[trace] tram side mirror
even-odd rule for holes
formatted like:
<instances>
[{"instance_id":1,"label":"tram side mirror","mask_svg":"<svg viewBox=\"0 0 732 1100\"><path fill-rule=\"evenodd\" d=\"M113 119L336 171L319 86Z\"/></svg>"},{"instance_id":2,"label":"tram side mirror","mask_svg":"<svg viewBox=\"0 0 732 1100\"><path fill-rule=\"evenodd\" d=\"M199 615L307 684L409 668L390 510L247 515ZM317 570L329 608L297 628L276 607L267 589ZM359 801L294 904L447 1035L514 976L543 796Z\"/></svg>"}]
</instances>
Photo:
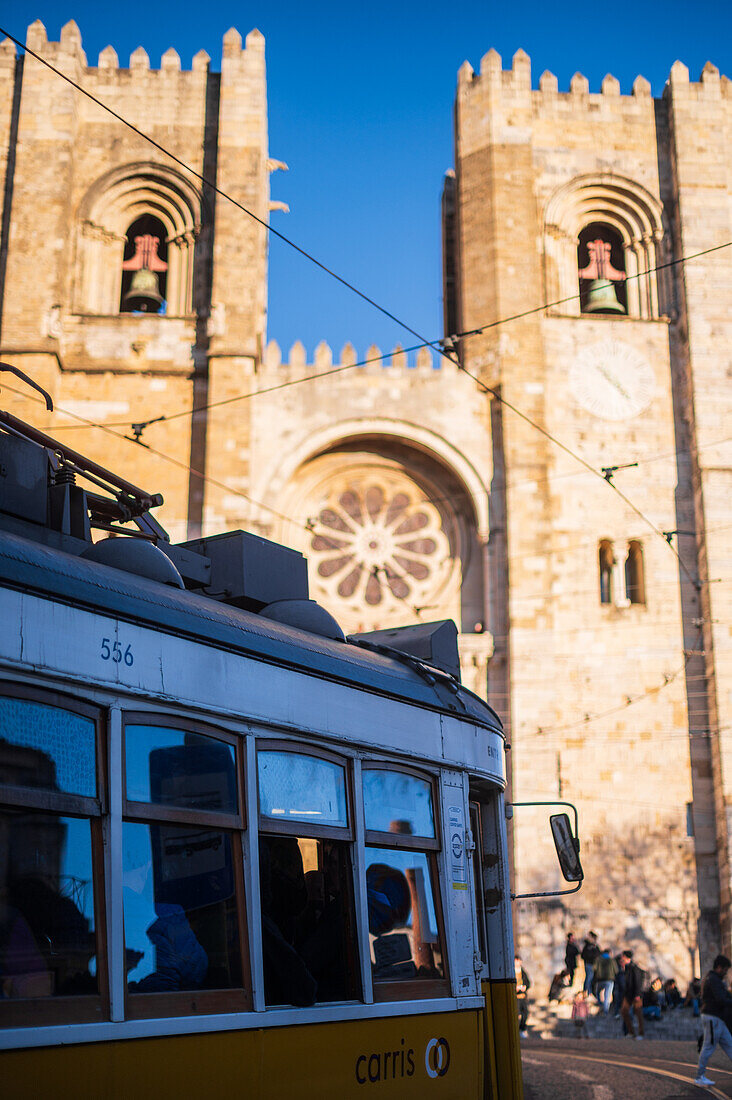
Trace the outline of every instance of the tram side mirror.
<instances>
[{"instance_id":1,"label":"tram side mirror","mask_svg":"<svg viewBox=\"0 0 732 1100\"><path fill-rule=\"evenodd\" d=\"M568 813L550 815L550 825L559 863L564 879L569 882L582 882L584 875L579 856L579 841L573 834Z\"/></svg>"}]
</instances>

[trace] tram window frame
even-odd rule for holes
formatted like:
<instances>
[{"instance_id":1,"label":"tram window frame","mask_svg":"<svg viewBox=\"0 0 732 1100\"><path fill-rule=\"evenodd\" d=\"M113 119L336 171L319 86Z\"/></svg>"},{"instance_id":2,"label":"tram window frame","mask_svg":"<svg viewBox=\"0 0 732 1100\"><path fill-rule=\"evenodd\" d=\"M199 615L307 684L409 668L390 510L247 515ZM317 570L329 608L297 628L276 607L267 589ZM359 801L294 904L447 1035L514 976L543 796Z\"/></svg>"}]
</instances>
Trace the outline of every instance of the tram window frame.
<instances>
[{"instance_id":1,"label":"tram window frame","mask_svg":"<svg viewBox=\"0 0 732 1100\"><path fill-rule=\"evenodd\" d=\"M28 684L21 684L0 680L0 697L19 699L58 709L87 718L94 723L96 793L93 797L39 788L28 787L0 782L0 808L45 813L60 817L71 817L89 821L98 994L0 999L0 1031L9 1027L98 1022L109 1018L110 1010L103 821L108 812L107 784L106 717L103 709L63 693Z\"/></svg>"},{"instance_id":2,"label":"tram window frame","mask_svg":"<svg viewBox=\"0 0 732 1100\"><path fill-rule=\"evenodd\" d=\"M473 871L473 882L475 897L475 917L477 937L478 952L485 966L489 963L488 934L483 876L484 847L483 840L483 803L471 796L469 803L469 820L475 846L472 857Z\"/></svg>"},{"instance_id":3,"label":"tram window frame","mask_svg":"<svg viewBox=\"0 0 732 1100\"><path fill-rule=\"evenodd\" d=\"M289 752L296 755L324 759L339 766L344 769L346 809L346 826L330 825L298 819L294 820L265 814L261 811L259 796L259 775L257 771L257 809L259 825L259 832L275 832L290 835L301 835L304 830L315 839L336 839L354 842L352 776L348 758L320 747L294 742L271 739L262 740L258 739L256 743L256 752L257 766L260 752Z\"/></svg>"},{"instance_id":4,"label":"tram window frame","mask_svg":"<svg viewBox=\"0 0 732 1100\"><path fill-rule=\"evenodd\" d=\"M187 717L148 711L125 711L122 715L122 823L141 824L201 825L225 831L230 835L231 843L242 986L228 989L198 989L163 992L138 992L130 990L126 974L124 982L125 1019L140 1019L253 1010L253 991L245 890L245 868L243 848L243 835L246 829L245 740L244 736ZM234 746L238 812L231 814L127 799L127 727L138 725L188 732Z\"/></svg>"},{"instance_id":5,"label":"tram window frame","mask_svg":"<svg viewBox=\"0 0 732 1100\"><path fill-rule=\"evenodd\" d=\"M417 999L426 999L451 995L449 949L445 922L438 854L443 848L440 842L441 830L441 817L439 795L439 783L433 774L406 765L364 758L361 767L362 774L367 771L380 770L410 775L430 785L434 826L434 838L366 829L366 808L364 804L364 839L366 848L375 847L418 851L425 854L428 864L439 939L442 949L442 958L444 974L442 978L377 979L372 973L373 995L376 1003ZM370 940L366 946L367 959L371 962ZM366 856L364 852L364 876L366 872Z\"/></svg>"},{"instance_id":6,"label":"tram window frame","mask_svg":"<svg viewBox=\"0 0 732 1100\"><path fill-rule=\"evenodd\" d=\"M258 826L258 841L267 836L284 836L316 840L332 840L342 843L346 849L348 860L346 883L348 893L346 899L346 922L352 933L346 937L347 963L354 996L335 1002L315 1000L312 1005L298 1007L298 1011L306 1011L334 1003L362 1003L364 994L361 966L356 874L353 775L351 758L308 743L270 738L258 738L255 743L256 779ZM288 752L295 755L327 760L343 769L346 825L325 825L303 820L289 820L279 816L271 816L261 812L260 803L258 762L260 752ZM289 1004L267 1004L266 1010L290 1008ZM260 922L262 916L260 898Z\"/></svg>"}]
</instances>

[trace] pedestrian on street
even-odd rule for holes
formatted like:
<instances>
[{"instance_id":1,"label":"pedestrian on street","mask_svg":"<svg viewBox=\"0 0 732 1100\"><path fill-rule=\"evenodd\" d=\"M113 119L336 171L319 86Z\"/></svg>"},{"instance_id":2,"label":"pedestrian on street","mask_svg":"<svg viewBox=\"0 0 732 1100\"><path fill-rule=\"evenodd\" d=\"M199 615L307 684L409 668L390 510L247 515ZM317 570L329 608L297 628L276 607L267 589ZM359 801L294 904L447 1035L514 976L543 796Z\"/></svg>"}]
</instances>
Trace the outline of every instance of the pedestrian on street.
<instances>
[{"instance_id":1,"label":"pedestrian on street","mask_svg":"<svg viewBox=\"0 0 732 1100\"><path fill-rule=\"evenodd\" d=\"M561 1002L564 992L569 988L571 984L569 972L565 968L554 975L550 987L548 997L549 1002L556 1001L557 1003Z\"/></svg>"},{"instance_id":2,"label":"pedestrian on street","mask_svg":"<svg viewBox=\"0 0 732 1100\"><path fill-rule=\"evenodd\" d=\"M589 1007L586 993L584 989L577 992L573 998L572 1017L574 1024L576 1037L589 1039L587 1020L589 1013Z\"/></svg>"},{"instance_id":3,"label":"pedestrian on street","mask_svg":"<svg viewBox=\"0 0 732 1100\"><path fill-rule=\"evenodd\" d=\"M624 995L625 981L625 969L628 961L625 953L620 953L615 958L617 969L613 991L612 1010L615 1018L620 1017L620 1009ZM623 1033L628 1034L624 1024L623 1023Z\"/></svg>"},{"instance_id":4,"label":"pedestrian on street","mask_svg":"<svg viewBox=\"0 0 732 1100\"><path fill-rule=\"evenodd\" d=\"M604 1015L608 1015L610 1008L616 976L618 972L617 964L610 954L609 949L605 949L601 953L596 963L595 970L595 978L597 993L597 999L601 1006Z\"/></svg>"},{"instance_id":5,"label":"pedestrian on street","mask_svg":"<svg viewBox=\"0 0 732 1100\"><path fill-rule=\"evenodd\" d=\"M623 999L621 1003L621 1013L628 1035L638 1040L644 1038L644 1027L642 1007L643 975L640 969L632 960L632 951L626 950L623 954L626 960L624 971L625 978ZM638 1025L638 1035L635 1032L631 1011L635 1014Z\"/></svg>"},{"instance_id":6,"label":"pedestrian on street","mask_svg":"<svg viewBox=\"0 0 732 1100\"><path fill-rule=\"evenodd\" d=\"M703 1043L700 1054L695 1085L710 1086L715 1082L706 1076L706 1068L709 1060L718 1044L732 1061L732 1036L725 1020L732 1011L732 997L725 984L725 978L732 964L729 958L719 954L715 959L712 968L706 976L702 984L701 999L701 1018L703 1025Z\"/></svg>"},{"instance_id":7,"label":"pedestrian on street","mask_svg":"<svg viewBox=\"0 0 732 1100\"><path fill-rule=\"evenodd\" d=\"M577 962L580 951L575 939L574 933L570 932L567 936L567 941L565 953L565 966L570 976L570 988L574 983L574 977L577 966Z\"/></svg>"},{"instance_id":8,"label":"pedestrian on street","mask_svg":"<svg viewBox=\"0 0 732 1100\"><path fill-rule=\"evenodd\" d=\"M689 983L684 1001L684 1007L692 1007L694 1017L700 1016L700 1010L699 1006L701 994L701 980L697 977L693 977Z\"/></svg>"},{"instance_id":9,"label":"pedestrian on street","mask_svg":"<svg viewBox=\"0 0 732 1100\"><path fill-rule=\"evenodd\" d=\"M673 1010L681 1005L682 999L676 982L674 978L669 978L664 982L663 987L667 1009Z\"/></svg>"},{"instance_id":10,"label":"pedestrian on street","mask_svg":"<svg viewBox=\"0 0 732 1100\"><path fill-rule=\"evenodd\" d=\"M531 984L529 977L522 965L522 961L519 956L515 956L516 995L518 1008L519 1032L521 1037L527 1037L528 1033L527 1026L529 1007L527 994Z\"/></svg>"},{"instance_id":11,"label":"pedestrian on street","mask_svg":"<svg viewBox=\"0 0 732 1100\"><path fill-rule=\"evenodd\" d=\"M600 955L600 951L597 942L597 935L593 931L589 931L584 943L581 954L584 964L585 975L583 987L588 996L591 995L594 975L595 964Z\"/></svg>"}]
</instances>

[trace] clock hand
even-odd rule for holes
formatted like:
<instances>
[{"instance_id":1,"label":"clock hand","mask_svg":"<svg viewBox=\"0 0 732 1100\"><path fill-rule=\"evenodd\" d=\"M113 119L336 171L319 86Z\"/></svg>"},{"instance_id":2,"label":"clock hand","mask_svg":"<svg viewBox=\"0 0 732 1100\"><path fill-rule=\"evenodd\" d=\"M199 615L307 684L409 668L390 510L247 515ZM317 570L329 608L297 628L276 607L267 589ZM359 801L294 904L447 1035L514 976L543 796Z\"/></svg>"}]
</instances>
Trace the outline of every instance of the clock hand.
<instances>
[{"instance_id":1,"label":"clock hand","mask_svg":"<svg viewBox=\"0 0 732 1100\"><path fill-rule=\"evenodd\" d=\"M596 368L608 382L616 388L622 396L629 400L631 399L630 395L605 366L598 364Z\"/></svg>"}]
</instances>

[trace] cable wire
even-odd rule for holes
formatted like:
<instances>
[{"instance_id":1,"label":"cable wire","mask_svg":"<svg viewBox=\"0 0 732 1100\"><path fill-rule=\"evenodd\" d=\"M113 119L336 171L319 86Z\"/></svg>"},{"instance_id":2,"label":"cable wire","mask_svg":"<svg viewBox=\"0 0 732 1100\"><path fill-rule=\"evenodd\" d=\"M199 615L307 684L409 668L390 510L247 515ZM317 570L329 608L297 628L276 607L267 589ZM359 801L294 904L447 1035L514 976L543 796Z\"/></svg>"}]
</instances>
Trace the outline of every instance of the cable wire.
<instances>
[{"instance_id":1,"label":"cable wire","mask_svg":"<svg viewBox=\"0 0 732 1100\"><path fill-rule=\"evenodd\" d=\"M318 259L311 253L297 244L204 176L167 148L133 124L105 103L6 30L0 27L0 34L4 35L18 47L58 76L164 155L183 168L215 193L230 202L260 225L270 234L278 238L335 280L365 301L398 325L428 345L445 354L438 346L427 341L424 336L394 314Z\"/></svg>"},{"instance_id":2,"label":"cable wire","mask_svg":"<svg viewBox=\"0 0 732 1100\"><path fill-rule=\"evenodd\" d=\"M693 576L665 533L614 484L612 476L597 470L578 454L507 399L496 389L489 386L464 366L453 346L456 341L480 335L500 325L528 317L576 300L580 295L573 295L534 307L453 335L443 342L427 340L416 330L258 216L161 144L133 124L7 31L0 27L0 32L20 48L156 149L202 182L206 186L249 216L271 234L280 239L327 274L421 341L408 351L423 347L431 347L444 357L453 362L485 392L504 405L590 473L606 482L632 511L667 543L690 582L698 589L701 582ZM335 374L388 356L379 356L354 364L342 365L327 372L319 372L306 378L288 380L264 391L256 391L175 414L159 417L148 423L167 421L251 397L256 393L270 392L329 374ZM158 457L219 488L239 495L250 503L266 510L289 523L296 522L270 506L256 501L243 491L227 485L142 442L138 435L136 442ZM725 242L693 254L668 261L629 277L636 278L674 266L729 247L732 242ZM64 410L59 411L92 427L99 428L118 438L125 438L102 424L97 424Z\"/></svg>"}]
</instances>

